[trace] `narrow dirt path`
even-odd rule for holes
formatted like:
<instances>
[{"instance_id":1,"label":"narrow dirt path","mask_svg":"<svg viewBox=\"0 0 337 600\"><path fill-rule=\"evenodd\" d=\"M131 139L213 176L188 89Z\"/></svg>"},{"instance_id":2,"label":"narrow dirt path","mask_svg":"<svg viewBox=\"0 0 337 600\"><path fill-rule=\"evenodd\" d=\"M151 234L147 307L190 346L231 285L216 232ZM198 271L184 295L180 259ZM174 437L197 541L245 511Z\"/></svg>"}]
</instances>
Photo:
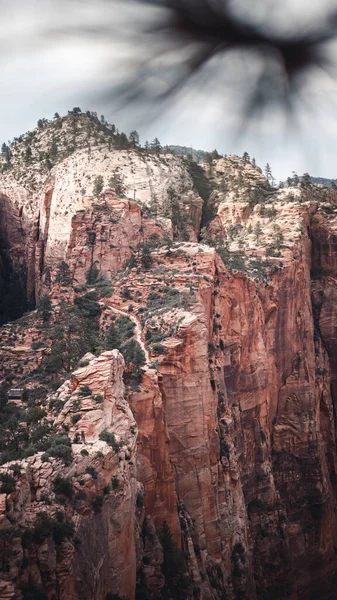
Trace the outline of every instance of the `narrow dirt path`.
<instances>
[{"instance_id":1,"label":"narrow dirt path","mask_svg":"<svg viewBox=\"0 0 337 600\"><path fill-rule=\"evenodd\" d=\"M99 304L105 308L110 310L118 314L128 317L135 325L135 337L137 341L141 347L144 353L147 364L150 362L150 358L148 350L146 348L144 343L142 339L142 329L140 324L137 318L133 315L128 312L123 311L107 304L100 302Z\"/></svg>"}]
</instances>

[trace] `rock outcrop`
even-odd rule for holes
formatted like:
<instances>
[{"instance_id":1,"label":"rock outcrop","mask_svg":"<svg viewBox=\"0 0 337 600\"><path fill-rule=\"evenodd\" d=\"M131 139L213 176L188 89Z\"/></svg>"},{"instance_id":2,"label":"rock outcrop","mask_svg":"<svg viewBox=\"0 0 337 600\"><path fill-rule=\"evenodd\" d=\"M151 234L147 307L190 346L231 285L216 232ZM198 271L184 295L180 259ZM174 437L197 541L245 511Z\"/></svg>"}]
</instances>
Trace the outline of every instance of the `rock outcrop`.
<instances>
[{"instance_id":1,"label":"rock outcrop","mask_svg":"<svg viewBox=\"0 0 337 600\"><path fill-rule=\"evenodd\" d=\"M1 551L2 569L0 586L1 598L21 598L20 591L26 589L33 594L47 592L47 597L73 600L81 598L105 598L109 592L132 598L135 589L137 536L136 515L137 482L136 475L136 425L124 396L123 372L124 362L120 353L116 350L104 353L98 358L92 357L88 365L77 370L47 403L52 417L51 407L57 404L64 406L55 420L55 433L68 430L75 441L72 446L73 458L67 467L57 458L47 457L41 453L15 463L15 491L1 495ZM98 437L102 431L110 431L115 435L116 445L112 447ZM1 468L0 475L11 473L11 462ZM90 387L90 396L80 395L85 385ZM78 420L70 418L74 415L78 415ZM81 432L76 440L76 432Z\"/></svg>"}]
</instances>

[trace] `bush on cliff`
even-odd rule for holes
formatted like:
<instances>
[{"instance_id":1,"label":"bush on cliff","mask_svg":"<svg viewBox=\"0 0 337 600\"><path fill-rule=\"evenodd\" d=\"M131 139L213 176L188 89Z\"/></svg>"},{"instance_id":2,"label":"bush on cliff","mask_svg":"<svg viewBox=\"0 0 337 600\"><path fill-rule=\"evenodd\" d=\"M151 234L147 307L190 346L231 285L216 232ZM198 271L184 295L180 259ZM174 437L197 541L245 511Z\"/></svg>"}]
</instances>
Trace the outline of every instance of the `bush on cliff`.
<instances>
[{"instance_id":1,"label":"bush on cliff","mask_svg":"<svg viewBox=\"0 0 337 600\"><path fill-rule=\"evenodd\" d=\"M74 370L80 358L88 352L94 353L100 350L100 344L98 318L100 311L96 292L89 292L75 300L76 307L63 303L56 322L52 335L52 345L49 355L45 356L43 360L42 366L49 377L68 373Z\"/></svg>"},{"instance_id":2,"label":"bush on cliff","mask_svg":"<svg viewBox=\"0 0 337 600\"><path fill-rule=\"evenodd\" d=\"M112 447L115 452L117 452L122 444L122 443L116 441L114 433L110 432L108 432L105 428L99 435L99 439L106 442L106 443Z\"/></svg>"},{"instance_id":3,"label":"bush on cliff","mask_svg":"<svg viewBox=\"0 0 337 600\"><path fill-rule=\"evenodd\" d=\"M132 364L134 373L139 373L141 368L146 362L144 353L140 345L136 340L132 339L123 345L121 349L126 363L128 366Z\"/></svg>"},{"instance_id":4,"label":"bush on cliff","mask_svg":"<svg viewBox=\"0 0 337 600\"><path fill-rule=\"evenodd\" d=\"M101 194L103 190L104 182L103 176L100 175L96 177L94 181L93 191L93 195L97 197Z\"/></svg>"},{"instance_id":5,"label":"bush on cliff","mask_svg":"<svg viewBox=\"0 0 337 600\"><path fill-rule=\"evenodd\" d=\"M59 458L67 465L71 464L72 458L72 454L71 441L69 437L65 434L56 434L58 435L51 436L45 441L41 449L45 450L45 451L41 458L46 463L50 457Z\"/></svg>"},{"instance_id":6,"label":"bush on cliff","mask_svg":"<svg viewBox=\"0 0 337 600\"><path fill-rule=\"evenodd\" d=\"M134 333L135 324L127 316L122 316L115 321L111 323L106 333L105 342L105 347L109 350L114 349L118 349L123 353L122 346L129 340L133 337Z\"/></svg>"},{"instance_id":7,"label":"bush on cliff","mask_svg":"<svg viewBox=\"0 0 337 600\"><path fill-rule=\"evenodd\" d=\"M10 494L15 491L16 487L16 483L14 477L13 477L9 474L5 473L1 473L0 476L0 493L6 494Z\"/></svg>"},{"instance_id":8,"label":"bush on cliff","mask_svg":"<svg viewBox=\"0 0 337 600\"><path fill-rule=\"evenodd\" d=\"M173 536L165 520L159 534L159 539L162 546L164 558L162 566L162 571L165 578L165 585L163 590L164 598L173 598L176 600L184 600L188 595L192 583L190 577L188 576L183 553L179 549L174 541Z\"/></svg>"},{"instance_id":9,"label":"bush on cliff","mask_svg":"<svg viewBox=\"0 0 337 600\"><path fill-rule=\"evenodd\" d=\"M99 271L96 265L94 264L93 264L88 271L86 275L86 283L89 285L94 285L97 281L99 277Z\"/></svg>"},{"instance_id":10,"label":"bush on cliff","mask_svg":"<svg viewBox=\"0 0 337 600\"><path fill-rule=\"evenodd\" d=\"M52 304L49 296L48 295L44 295L40 300L37 306L38 310L38 311L41 315L44 323L48 323L50 319L52 314Z\"/></svg>"},{"instance_id":11,"label":"bush on cliff","mask_svg":"<svg viewBox=\"0 0 337 600\"><path fill-rule=\"evenodd\" d=\"M65 286L71 285L72 284L72 280L69 266L68 265L65 261L62 261L59 265L57 271L55 282Z\"/></svg>"},{"instance_id":12,"label":"bush on cliff","mask_svg":"<svg viewBox=\"0 0 337 600\"><path fill-rule=\"evenodd\" d=\"M54 490L55 494L59 496L63 496L70 499L73 497L74 493L74 488L72 483L70 479L64 478L59 476L55 479L54 484Z\"/></svg>"},{"instance_id":13,"label":"bush on cliff","mask_svg":"<svg viewBox=\"0 0 337 600\"><path fill-rule=\"evenodd\" d=\"M22 543L24 548L29 548L33 542L39 545L47 538L52 537L56 545L60 545L65 539L71 540L75 533L75 526L72 520L64 515L63 511L57 511L55 520L46 513L42 512L38 513L33 529L27 529L23 532Z\"/></svg>"},{"instance_id":14,"label":"bush on cliff","mask_svg":"<svg viewBox=\"0 0 337 600\"><path fill-rule=\"evenodd\" d=\"M76 298L75 301L75 305L78 309L83 317L97 317L100 313L100 307L98 301L98 294L96 291L92 291Z\"/></svg>"}]
</instances>

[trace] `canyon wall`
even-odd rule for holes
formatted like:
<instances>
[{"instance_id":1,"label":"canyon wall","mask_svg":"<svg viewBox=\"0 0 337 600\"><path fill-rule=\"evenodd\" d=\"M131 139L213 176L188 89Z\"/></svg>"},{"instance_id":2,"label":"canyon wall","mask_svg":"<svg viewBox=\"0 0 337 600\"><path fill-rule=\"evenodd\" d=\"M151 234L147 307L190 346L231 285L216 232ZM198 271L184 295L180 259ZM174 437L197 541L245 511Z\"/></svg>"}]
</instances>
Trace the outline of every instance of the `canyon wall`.
<instances>
[{"instance_id":1,"label":"canyon wall","mask_svg":"<svg viewBox=\"0 0 337 600\"><path fill-rule=\"evenodd\" d=\"M337 569L336 474L336 318L336 267L337 209L326 200L321 188L273 190L257 167L232 156L203 168L214 189L207 203L213 206L213 219L204 225L199 242L202 201L189 174L178 158L145 158L126 151L90 154L81 150L52 169L20 234L16 233L17 203L9 195L8 175L2 190L11 211L4 228L18 265L27 260L27 286L38 297L50 294L51 327L56 326L63 307L95 300L98 322L97 356L86 355L78 368L53 393L49 390L45 407L57 435L66 431L71 441L72 459L65 467L59 459L39 452L20 460L15 491L1 494L2 553L10 547L12 553L1 560L0 599L25 600L25 584L44 592L49 600L79 598L85 588L88 600L105 600L109 593L134 598L309 600L334 599ZM40 312L1 329L1 371L4 379L11 375L11 385L36 386L53 346ZM120 353L105 347L110 325L124 327L131 322L131 337L144 355L135 379ZM137 188L136 199L130 191L122 197L106 183L97 198L83 192L86 174L95 177L118 168L123 171L128 190ZM167 525L183 563L181 572L169 570L163 523ZM186 222L183 230L172 214L159 213L148 205L174 200L172 188L179 197L180 219ZM56 478L70 479L74 489L69 496L55 492ZM41 511L53 521L49 535L36 532ZM57 268L62 259L69 267L70 283L57 281ZM72 520L74 530L58 537L57 519ZM10 473L11 460L1 466L0 473ZM91 283L87 275L94 266L97 271ZM32 351L32 344L42 340L43 345Z\"/></svg>"}]
</instances>

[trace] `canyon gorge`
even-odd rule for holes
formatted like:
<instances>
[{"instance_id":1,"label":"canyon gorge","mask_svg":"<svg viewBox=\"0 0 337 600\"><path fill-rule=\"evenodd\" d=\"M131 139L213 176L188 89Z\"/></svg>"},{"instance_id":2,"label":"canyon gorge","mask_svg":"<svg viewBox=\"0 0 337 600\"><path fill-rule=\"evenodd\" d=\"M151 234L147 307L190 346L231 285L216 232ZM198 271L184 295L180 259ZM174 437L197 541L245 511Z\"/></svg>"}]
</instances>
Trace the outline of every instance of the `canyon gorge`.
<instances>
[{"instance_id":1,"label":"canyon gorge","mask_svg":"<svg viewBox=\"0 0 337 600\"><path fill-rule=\"evenodd\" d=\"M1 284L0 371L0 600L153 600L157 599L244 600L334 600L337 587L337 467L336 440L337 378L337 192L308 180L276 188L249 157L208 155L202 164L162 149L157 142L142 148L92 113L70 112L20 137L3 151L0 176L0 280Z\"/></svg>"}]
</instances>

